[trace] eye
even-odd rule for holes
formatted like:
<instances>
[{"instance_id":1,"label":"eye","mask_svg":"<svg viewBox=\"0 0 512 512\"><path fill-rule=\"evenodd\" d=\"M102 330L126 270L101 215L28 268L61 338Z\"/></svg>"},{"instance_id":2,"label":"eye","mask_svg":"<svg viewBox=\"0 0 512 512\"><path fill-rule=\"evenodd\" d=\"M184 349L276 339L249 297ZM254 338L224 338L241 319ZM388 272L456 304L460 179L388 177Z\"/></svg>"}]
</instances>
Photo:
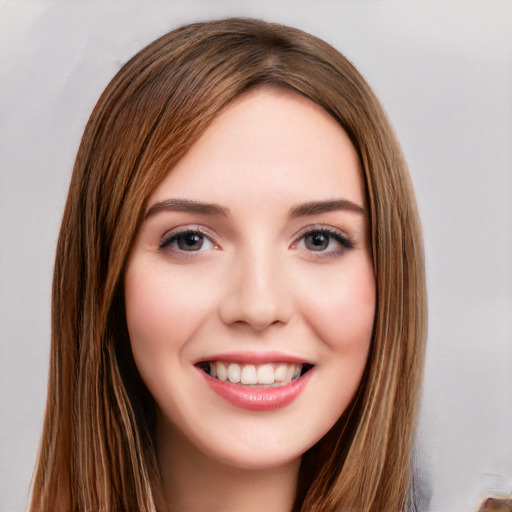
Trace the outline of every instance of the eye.
<instances>
[{"instance_id":1,"label":"eye","mask_svg":"<svg viewBox=\"0 0 512 512\"><path fill-rule=\"evenodd\" d=\"M304 239L305 245L307 249L315 251L323 251L328 248L331 241L331 236L323 232L315 232L307 235Z\"/></svg>"},{"instance_id":2,"label":"eye","mask_svg":"<svg viewBox=\"0 0 512 512\"><path fill-rule=\"evenodd\" d=\"M309 252L319 253L319 255L328 255L337 256L343 254L345 251L353 248L353 244L348 237L341 232L335 229L326 227L311 227L299 234L299 239L292 247L296 249L303 249Z\"/></svg>"},{"instance_id":3,"label":"eye","mask_svg":"<svg viewBox=\"0 0 512 512\"><path fill-rule=\"evenodd\" d=\"M198 229L194 229L186 228L187 229L175 230L165 234L160 243L159 247L160 249L169 248L176 251L191 252L199 252L215 248L216 246L208 236Z\"/></svg>"}]
</instances>

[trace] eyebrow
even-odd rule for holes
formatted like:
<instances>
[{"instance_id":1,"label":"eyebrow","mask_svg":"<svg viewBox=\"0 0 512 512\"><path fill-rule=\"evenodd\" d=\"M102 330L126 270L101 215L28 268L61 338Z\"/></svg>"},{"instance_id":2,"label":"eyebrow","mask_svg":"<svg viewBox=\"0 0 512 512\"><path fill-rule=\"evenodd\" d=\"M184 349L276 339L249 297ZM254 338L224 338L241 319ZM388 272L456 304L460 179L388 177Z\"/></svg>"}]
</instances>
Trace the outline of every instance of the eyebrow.
<instances>
[{"instance_id":1,"label":"eyebrow","mask_svg":"<svg viewBox=\"0 0 512 512\"><path fill-rule=\"evenodd\" d=\"M227 216L229 213L229 209L217 204L187 199L182 199L174 198L158 202L151 206L146 213L145 218L146 219L155 214L161 211L176 211L197 213L206 215Z\"/></svg>"},{"instance_id":2,"label":"eyebrow","mask_svg":"<svg viewBox=\"0 0 512 512\"><path fill-rule=\"evenodd\" d=\"M161 211L176 211L196 213L207 215L222 216L226 217L230 214L230 210L226 207L214 203L210 203L188 199L171 198L158 202L151 206L146 213L145 219ZM313 201L300 204L291 208L289 212L290 218L294 218L336 211L349 211L365 215L365 211L363 207L353 202L346 199L336 199L338 200Z\"/></svg>"},{"instance_id":3,"label":"eyebrow","mask_svg":"<svg viewBox=\"0 0 512 512\"><path fill-rule=\"evenodd\" d=\"M336 211L347 211L365 215L366 212L362 206L346 199L336 199L338 200L314 201L300 204L290 209L289 216L293 218L318 214Z\"/></svg>"}]
</instances>

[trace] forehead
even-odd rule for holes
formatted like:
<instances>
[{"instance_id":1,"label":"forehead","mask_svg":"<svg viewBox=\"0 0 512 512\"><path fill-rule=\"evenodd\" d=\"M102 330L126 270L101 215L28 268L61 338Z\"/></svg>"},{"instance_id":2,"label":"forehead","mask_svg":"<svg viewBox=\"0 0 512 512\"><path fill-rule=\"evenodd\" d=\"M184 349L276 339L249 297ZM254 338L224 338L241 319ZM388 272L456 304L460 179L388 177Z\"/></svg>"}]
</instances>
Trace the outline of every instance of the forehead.
<instances>
[{"instance_id":1,"label":"forehead","mask_svg":"<svg viewBox=\"0 0 512 512\"><path fill-rule=\"evenodd\" d=\"M273 88L260 88L238 98L219 114L202 136L166 177L154 193L152 201L160 201L176 195L198 200L223 202L267 202L277 195L281 200L306 201L311 200L345 198L360 204L364 204L364 191L357 154L347 135L334 118L318 105L294 92Z\"/></svg>"}]
</instances>

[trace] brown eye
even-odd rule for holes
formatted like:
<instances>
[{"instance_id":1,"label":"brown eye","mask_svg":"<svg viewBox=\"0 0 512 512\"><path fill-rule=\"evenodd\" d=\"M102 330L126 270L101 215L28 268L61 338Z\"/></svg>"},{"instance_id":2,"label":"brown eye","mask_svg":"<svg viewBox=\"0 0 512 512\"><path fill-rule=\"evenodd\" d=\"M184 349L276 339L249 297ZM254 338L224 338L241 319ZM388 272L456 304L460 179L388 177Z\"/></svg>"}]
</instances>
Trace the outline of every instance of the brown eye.
<instances>
[{"instance_id":1,"label":"brown eye","mask_svg":"<svg viewBox=\"0 0 512 512\"><path fill-rule=\"evenodd\" d=\"M308 235L304 238L306 248L313 251L322 251L326 249L329 245L330 239L330 235L320 232L316 232Z\"/></svg>"},{"instance_id":2,"label":"brown eye","mask_svg":"<svg viewBox=\"0 0 512 512\"><path fill-rule=\"evenodd\" d=\"M204 241L204 236L198 233L185 233L176 236L175 239L177 246L180 250L189 251L197 251L201 249L203 245Z\"/></svg>"},{"instance_id":3,"label":"brown eye","mask_svg":"<svg viewBox=\"0 0 512 512\"><path fill-rule=\"evenodd\" d=\"M354 248L353 244L347 236L339 230L334 228L323 226L318 227L310 227L300 233L298 241L293 246L294 249L303 250L310 254L315 254L320 257L341 257L346 251Z\"/></svg>"},{"instance_id":4,"label":"brown eye","mask_svg":"<svg viewBox=\"0 0 512 512\"><path fill-rule=\"evenodd\" d=\"M201 252L209 249L213 249L215 245L209 237L200 231L196 230L185 230L171 232L163 238L159 246L160 249L168 249L176 252Z\"/></svg>"}]
</instances>

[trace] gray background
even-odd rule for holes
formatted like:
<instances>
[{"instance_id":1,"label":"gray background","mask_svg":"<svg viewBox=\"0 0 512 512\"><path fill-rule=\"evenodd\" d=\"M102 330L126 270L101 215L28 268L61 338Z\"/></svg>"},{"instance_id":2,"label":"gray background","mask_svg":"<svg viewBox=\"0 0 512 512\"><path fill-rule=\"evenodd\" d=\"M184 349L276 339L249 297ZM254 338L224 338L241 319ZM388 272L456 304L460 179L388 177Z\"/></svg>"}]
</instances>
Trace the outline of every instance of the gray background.
<instances>
[{"instance_id":1,"label":"gray background","mask_svg":"<svg viewBox=\"0 0 512 512\"><path fill-rule=\"evenodd\" d=\"M512 490L512 11L512 2L503 0L385 1L161 1L22 1L0 1L0 391L0 511L11 512L24 510L37 450L45 401L49 346L50 288L55 245L77 145L89 114L103 88L123 62L143 46L175 26L188 21L232 15L252 16L293 25L318 35L345 53L367 78L386 107L402 143L412 173L424 226L430 314L427 367L420 436L424 465L430 473L433 490L432 511L471 511L486 490Z\"/></svg>"}]
</instances>

